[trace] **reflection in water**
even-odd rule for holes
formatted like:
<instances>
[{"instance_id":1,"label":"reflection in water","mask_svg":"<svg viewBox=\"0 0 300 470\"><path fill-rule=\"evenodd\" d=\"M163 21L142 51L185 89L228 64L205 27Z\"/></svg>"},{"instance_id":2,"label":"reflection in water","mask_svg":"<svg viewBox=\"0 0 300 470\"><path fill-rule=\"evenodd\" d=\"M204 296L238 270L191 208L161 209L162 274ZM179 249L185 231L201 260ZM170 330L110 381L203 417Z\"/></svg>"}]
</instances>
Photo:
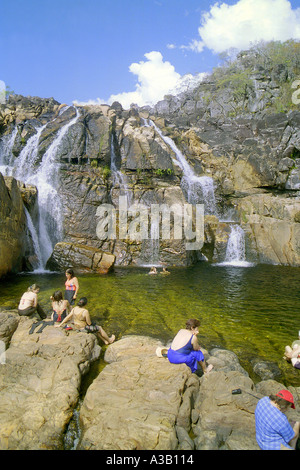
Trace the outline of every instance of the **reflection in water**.
<instances>
[{"instance_id":1,"label":"reflection in water","mask_svg":"<svg viewBox=\"0 0 300 470\"><path fill-rule=\"evenodd\" d=\"M277 363L284 377L290 384L299 385L299 372L282 359L284 347L297 338L299 327L299 314L297 309L300 299L299 281L300 273L299 268L265 265L259 265L247 268L231 266L218 266L205 263L190 268L167 268L172 272L170 276L147 276L148 268L116 268L115 272L106 276L90 275L79 275L80 287L79 296L86 296L89 301L89 310L93 318L102 323L105 329L120 336L138 334L154 336L166 342L170 341L179 328L184 327L186 319L195 317L201 320L199 340L204 347L208 349L217 346L226 348L235 352L245 367L250 360L258 358ZM37 281L41 287L39 298L43 307L50 311L50 296L54 290L64 288L64 274L50 274L39 275L38 281L33 274L17 275L12 279L4 281L0 294L0 306L16 308L21 295L32 283Z\"/></svg>"}]
</instances>

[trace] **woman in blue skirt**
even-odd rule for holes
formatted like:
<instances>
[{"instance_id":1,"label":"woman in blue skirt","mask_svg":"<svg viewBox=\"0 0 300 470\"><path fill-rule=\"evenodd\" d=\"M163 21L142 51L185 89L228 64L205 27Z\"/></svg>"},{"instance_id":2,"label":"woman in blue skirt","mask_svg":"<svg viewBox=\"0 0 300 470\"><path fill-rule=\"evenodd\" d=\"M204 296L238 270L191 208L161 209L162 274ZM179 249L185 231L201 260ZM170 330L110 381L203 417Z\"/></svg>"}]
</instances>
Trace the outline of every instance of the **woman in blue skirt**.
<instances>
[{"instance_id":1,"label":"woman in blue skirt","mask_svg":"<svg viewBox=\"0 0 300 470\"><path fill-rule=\"evenodd\" d=\"M184 363L189 366L192 372L196 372L201 374L210 372L213 367L213 365L206 366L206 363L204 357L197 339L199 332L198 328L200 324L199 320L195 319L189 319L186 323L186 329L181 329L175 337L168 351L167 356L170 362L176 364ZM199 363L201 367L199 372L198 365Z\"/></svg>"}]
</instances>

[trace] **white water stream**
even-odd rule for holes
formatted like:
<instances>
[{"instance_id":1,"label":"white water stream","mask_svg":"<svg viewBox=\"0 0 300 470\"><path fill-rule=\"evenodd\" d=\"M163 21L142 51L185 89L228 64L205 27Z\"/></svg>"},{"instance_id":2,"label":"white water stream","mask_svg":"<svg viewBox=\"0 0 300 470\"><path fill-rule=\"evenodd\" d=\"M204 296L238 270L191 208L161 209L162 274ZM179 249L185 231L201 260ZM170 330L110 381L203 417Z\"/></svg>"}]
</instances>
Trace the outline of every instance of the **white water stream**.
<instances>
[{"instance_id":1,"label":"white water stream","mask_svg":"<svg viewBox=\"0 0 300 470\"><path fill-rule=\"evenodd\" d=\"M169 136L164 136L161 130L157 127L153 121L149 120L148 122L144 119L144 124L146 127L151 125L167 145L172 149L176 156L176 160L179 164L183 172L183 176L181 182L182 191L187 195L187 201L191 204L204 204L204 210L205 214L214 215L218 216L217 208L214 191L214 183L212 178L207 176L196 176L193 169L189 164L184 155L177 147L173 140ZM237 224L231 226L231 232L228 241L225 259L223 265L242 266L250 266L253 264L246 262L245 247L245 235L243 229Z\"/></svg>"},{"instance_id":2,"label":"white water stream","mask_svg":"<svg viewBox=\"0 0 300 470\"><path fill-rule=\"evenodd\" d=\"M162 131L157 127L153 121L149 120L149 124L151 125L164 141L174 152L178 163L183 172L183 176L181 182L181 186L184 193L186 194L187 202L191 204L204 204L205 214L217 215L217 210L214 189L214 182L212 178L207 176L197 176L184 155L178 148L175 143L170 137L163 135Z\"/></svg>"},{"instance_id":3,"label":"white water stream","mask_svg":"<svg viewBox=\"0 0 300 470\"><path fill-rule=\"evenodd\" d=\"M37 200L38 204L39 216L38 227L34 226L30 217L26 213L29 228L33 241L38 259L38 270L44 269L47 261L52 253L55 244L61 239L63 234L62 213L62 205L58 191L59 187L59 171L60 165L56 157L62 142L70 127L76 123L79 117L78 109L76 107L76 116L59 129L55 138L44 154L40 162L38 151L40 137L43 131L48 124L36 128L36 133L28 140L26 145L20 153L18 158L14 158L11 151L18 130L15 128L10 138L2 140L2 149L0 153L0 172L2 168L6 176L12 176L26 184L37 186L38 196Z\"/></svg>"},{"instance_id":4,"label":"white water stream","mask_svg":"<svg viewBox=\"0 0 300 470\"><path fill-rule=\"evenodd\" d=\"M130 206L132 201L132 196L127 184L126 177L121 171L117 169L117 158L115 150L114 139L113 135L112 133L111 140L111 169L113 181L113 186L112 190L115 186L119 186L120 190L120 195L124 195L127 199L127 205Z\"/></svg>"},{"instance_id":5,"label":"white water stream","mask_svg":"<svg viewBox=\"0 0 300 470\"><path fill-rule=\"evenodd\" d=\"M226 251L225 259L223 263L218 263L219 266L226 266L226 265L230 266L245 267L252 266L253 264L246 261L245 242L245 234L243 230L239 225L235 224L236 225L231 225L231 230L228 241Z\"/></svg>"}]
</instances>

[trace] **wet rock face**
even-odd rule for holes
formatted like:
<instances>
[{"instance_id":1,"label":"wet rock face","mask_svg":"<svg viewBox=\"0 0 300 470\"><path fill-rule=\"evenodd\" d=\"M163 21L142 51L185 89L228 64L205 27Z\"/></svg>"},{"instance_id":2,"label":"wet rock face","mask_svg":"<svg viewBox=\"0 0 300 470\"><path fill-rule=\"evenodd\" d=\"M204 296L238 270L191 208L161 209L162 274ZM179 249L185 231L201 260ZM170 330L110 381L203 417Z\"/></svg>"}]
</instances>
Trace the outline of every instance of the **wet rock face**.
<instances>
[{"instance_id":1,"label":"wet rock face","mask_svg":"<svg viewBox=\"0 0 300 470\"><path fill-rule=\"evenodd\" d=\"M300 114L298 110L268 114L266 108L259 109L265 98L257 102L259 93L251 98L246 106L233 116L228 107L218 108L213 100L209 102L205 97L208 92L213 93L215 85L209 81L194 90L174 97L169 96L153 108L132 108L126 112L119 104L81 107L77 109L61 105L53 100L44 100L37 98L11 97L8 103L0 107L0 135L9 135L17 125L17 132L12 150L13 161L17 166L19 155L39 126L47 124L41 133L38 145L37 167L63 127L79 113L78 119L69 128L56 151L55 160L60 163L56 186L61 201L62 233L61 239L55 241L81 246L85 251L91 248L114 254L116 265L160 263L185 266L193 263L204 255L209 261L223 262L231 230L227 221L238 223L245 231L247 255L252 259L299 266L298 219L283 215L283 207L295 205L296 213L300 186L300 137L299 130ZM128 206L138 203L150 209L151 204L183 205L188 201L195 203L207 203L209 199L197 189L190 200L190 187L173 145L169 145L166 138L170 138L182 154L196 177L208 177L213 181L216 210L207 214L204 226L204 246L197 253L187 250L185 238L177 240L172 232L168 240L160 238L159 248L151 243L149 230L148 240L101 239L97 235L97 209L104 204L110 204L118 210L119 197L126 195ZM267 81L265 71L260 71L252 78L261 84L282 82L286 69L278 67ZM24 203L33 216L33 221L38 221L38 214L33 202L33 192L22 192ZM266 216L260 203L257 213L257 198L275 206ZM132 213L127 223L137 221L137 214ZM277 228L287 222L289 228L287 232ZM159 133L150 123L151 119L159 128ZM92 268L89 261L87 269Z\"/></svg>"},{"instance_id":2,"label":"wet rock face","mask_svg":"<svg viewBox=\"0 0 300 470\"><path fill-rule=\"evenodd\" d=\"M47 268L51 270L56 270L63 271L67 265L76 266L76 270L79 272L95 272L101 274L106 274L113 269L115 261L115 255L89 246L69 243L57 243L51 256L47 263Z\"/></svg>"},{"instance_id":3,"label":"wet rock face","mask_svg":"<svg viewBox=\"0 0 300 470\"><path fill-rule=\"evenodd\" d=\"M23 265L26 246L26 219L20 190L19 190L16 179L11 179L6 182L0 173L0 198L1 202L0 209L0 277L11 272L17 272L21 270Z\"/></svg>"}]
</instances>

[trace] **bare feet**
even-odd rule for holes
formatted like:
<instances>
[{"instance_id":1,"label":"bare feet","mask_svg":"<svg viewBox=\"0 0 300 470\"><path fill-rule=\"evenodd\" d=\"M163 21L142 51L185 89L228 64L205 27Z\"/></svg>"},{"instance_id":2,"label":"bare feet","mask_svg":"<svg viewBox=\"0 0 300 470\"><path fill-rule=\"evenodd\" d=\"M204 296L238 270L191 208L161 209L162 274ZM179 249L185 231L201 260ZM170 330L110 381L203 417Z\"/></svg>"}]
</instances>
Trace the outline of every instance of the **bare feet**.
<instances>
[{"instance_id":1,"label":"bare feet","mask_svg":"<svg viewBox=\"0 0 300 470\"><path fill-rule=\"evenodd\" d=\"M111 335L111 337L109 339L109 343L107 344L112 344L115 340L115 335Z\"/></svg>"},{"instance_id":2,"label":"bare feet","mask_svg":"<svg viewBox=\"0 0 300 470\"><path fill-rule=\"evenodd\" d=\"M213 365L211 364L209 365L208 365L205 371L206 374L210 372L213 368Z\"/></svg>"}]
</instances>

